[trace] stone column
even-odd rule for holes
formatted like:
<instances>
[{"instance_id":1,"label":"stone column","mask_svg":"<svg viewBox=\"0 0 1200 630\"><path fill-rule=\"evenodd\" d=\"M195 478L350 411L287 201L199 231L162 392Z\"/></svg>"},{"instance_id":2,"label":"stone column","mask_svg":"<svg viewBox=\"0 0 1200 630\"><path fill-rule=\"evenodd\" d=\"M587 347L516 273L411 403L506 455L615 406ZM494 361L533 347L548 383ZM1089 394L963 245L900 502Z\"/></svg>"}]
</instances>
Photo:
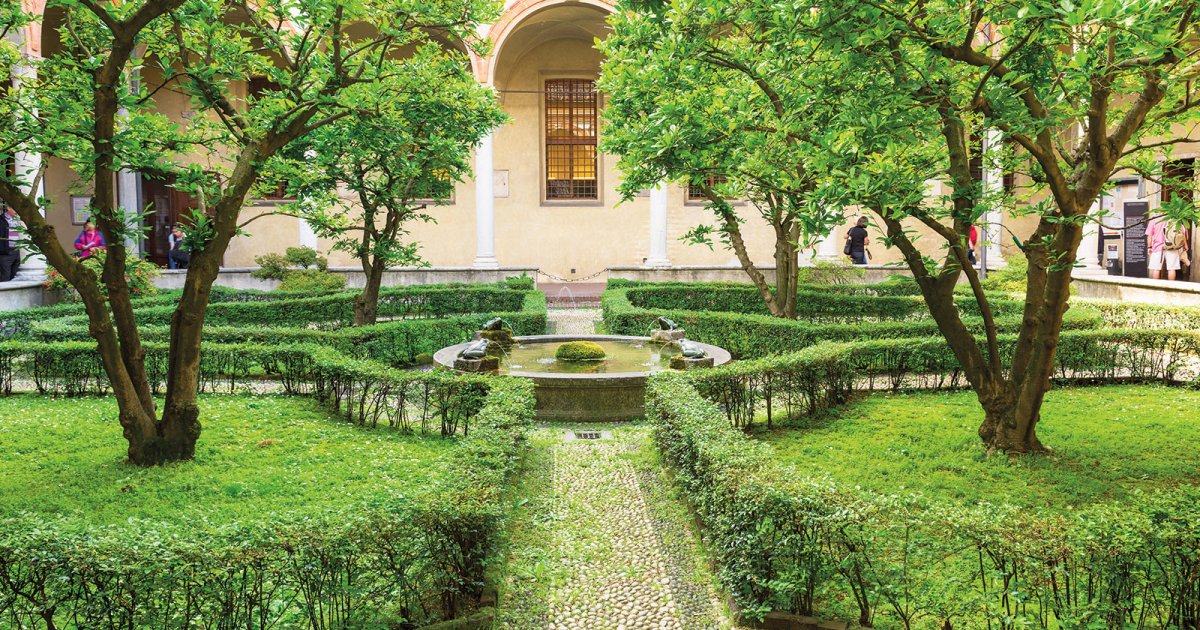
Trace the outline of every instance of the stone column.
<instances>
[{"instance_id":1,"label":"stone column","mask_svg":"<svg viewBox=\"0 0 1200 630\"><path fill-rule=\"evenodd\" d=\"M301 247L307 247L317 251L319 247L318 238L308 221L298 217L298 242ZM317 156L315 150L310 149L305 152L306 159L313 159ZM303 203L299 205L307 205Z\"/></svg>"},{"instance_id":2,"label":"stone column","mask_svg":"<svg viewBox=\"0 0 1200 630\"><path fill-rule=\"evenodd\" d=\"M1001 244L1004 240L1003 217L1003 207L997 203L983 215L983 223L980 227L980 241L987 250L983 257L989 269L1001 268L1005 266ZM992 129L987 131L984 146L984 189L987 194L997 196L1002 193L1003 183L1003 170L994 161L995 156L1002 148L1002 133L998 130Z\"/></svg>"},{"instance_id":3,"label":"stone column","mask_svg":"<svg viewBox=\"0 0 1200 630\"><path fill-rule=\"evenodd\" d=\"M649 254L645 266L656 268L670 267L671 263L668 256L668 196L666 183L660 183L651 189L649 198L650 212L650 233Z\"/></svg>"},{"instance_id":4,"label":"stone column","mask_svg":"<svg viewBox=\"0 0 1200 630\"><path fill-rule=\"evenodd\" d=\"M1081 242L1077 251L1076 267L1073 273L1077 274L1094 274L1104 272L1104 267L1097 251L1100 238L1100 225L1095 221L1100 211L1101 202L1099 198L1092 206L1089 212L1089 219L1083 226L1083 233Z\"/></svg>"},{"instance_id":5,"label":"stone column","mask_svg":"<svg viewBox=\"0 0 1200 630\"><path fill-rule=\"evenodd\" d=\"M494 216L494 171L493 148L494 134L490 134L480 142L476 150L475 178L476 190L476 256L471 267L478 269L499 269L499 263L495 255Z\"/></svg>"},{"instance_id":6,"label":"stone column","mask_svg":"<svg viewBox=\"0 0 1200 630\"><path fill-rule=\"evenodd\" d=\"M26 151L17 151L14 156L15 169L16 175L24 180L23 191L28 195L33 180L37 175L42 165L42 155ZM39 282L44 280L47 264L45 258L39 254L23 259L15 280ZM36 79L36 69L33 65L15 65L12 71L12 83L14 92L20 89L23 83L33 83ZM45 183L44 178L39 179L36 194L42 215L45 216L46 209L42 200L45 196Z\"/></svg>"},{"instance_id":7,"label":"stone column","mask_svg":"<svg viewBox=\"0 0 1200 630\"><path fill-rule=\"evenodd\" d=\"M124 221L132 227L140 228L139 214L142 207L140 202L141 184L140 178L137 172L124 169L117 173L117 188L118 204L123 214ZM133 238L126 238L126 246L128 253L141 255L142 245L141 241L135 242Z\"/></svg>"},{"instance_id":8,"label":"stone column","mask_svg":"<svg viewBox=\"0 0 1200 630\"><path fill-rule=\"evenodd\" d=\"M844 257L840 249L842 242L837 230L837 226L833 226L829 234L821 238L816 249L813 259L814 262L840 262Z\"/></svg>"}]
</instances>

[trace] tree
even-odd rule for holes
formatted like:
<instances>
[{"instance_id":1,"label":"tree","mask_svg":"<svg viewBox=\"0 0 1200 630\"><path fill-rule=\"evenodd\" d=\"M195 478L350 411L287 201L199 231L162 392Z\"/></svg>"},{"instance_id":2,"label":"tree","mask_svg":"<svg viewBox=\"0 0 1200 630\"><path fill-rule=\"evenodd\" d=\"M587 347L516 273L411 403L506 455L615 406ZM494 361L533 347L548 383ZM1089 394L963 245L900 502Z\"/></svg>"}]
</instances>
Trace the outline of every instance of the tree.
<instances>
[{"instance_id":1,"label":"tree","mask_svg":"<svg viewBox=\"0 0 1200 630\"><path fill-rule=\"evenodd\" d=\"M635 1L615 20L604 84L611 94L609 142L640 187L666 176L689 176L709 165L740 170L762 159L761 181L771 182L773 168L790 183L774 187L795 193L812 184L795 208L805 228L823 234L842 211L872 210L886 232L885 244L899 249L941 331L985 411L979 434L989 447L1016 453L1044 451L1036 432L1070 295L1071 275L1084 224L1099 219L1091 210L1113 173L1127 169L1165 183L1179 185L1165 167L1171 148L1196 119L1199 34L1190 0L1125 0L964 2L952 0L820 0L798 8L764 0L696 0L688 4ZM967 257L967 233L990 209L1001 206L1037 219L1034 231L1019 244L1029 266L1022 324L1013 342L1001 339L992 305ZM971 172L982 138L1010 148L988 152L988 170L1022 168L1028 182L1012 195L991 179L985 187ZM953 289L965 277L983 326L964 320ZM1192 203L1179 196L1162 210L1177 222L1198 216ZM926 195L930 178L946 183L953 192L941 199ZM768 86L778 100L738 87L747 80L765 94ZM744 131L768 131L757 145ZM713 147L731 147L728 153L704 154ZM734 72L712 74L712 64Z\"/></svg>"},{"instance_id":2,"label":"tree","mask_svg":"<svg viewBox=\"0 0 1200 630\"><path fill-rule=\"evenodd\" d=\"M333 248L350 253L360 261L367 283L355 302L355 323L359 325L376 323L379 291L384 271L390 266L420 263L416 244L401 241L412 221L432 221L426 206L450 199L456 184L470 171L470 149L506 119L491 90L479 84L470 73L467 58L431 42L404 60L388 83L359 86L353 90L355 101L370 115L346 117L310 134L301 142L308 159L280 165L299 202L284 209L308 220L318 235L335 239Z\"/></svg>"},{"instance_id":3,"label":"tree","mask_svg":"<svg viewBox=\"0 0 1200 630\"><path fill-rule=\"evenodd\" d=\"M39 252L80 294L117 404L131 463L149 465L192 457L201 429L197 398L201 335L211 286L230 241L237 233L243 202L269 159L293 141L329 123L362 113L343 95L347 87L389 80L384 61L427 39L430 28L466 41L480 22L494 18L498 7L488 0L320 0L298 3L287 0L140 0L115 4L79 0L50 0L46 13L62 15L62 25L50 25L43 16L27 16L61 32L62 50L34 63L38 78L11 91L0 112L14 123L0 130L0 155L9 160L18 149L43 156L41 169L0 177L0 199L17 210ZM175 181L173 186L196 195L203 208L194 218L193 247L183 293L172 317L165 405L158 413L144 365L145 350L139 335L124 271L127 258L126 238L141 239L140 229L116 202L115 175L124 168ZM64 160L93 191L91 211L110 248L99 277L68 254L39 210L48 200L36 198L34 182L50 159ZM184 123L175 123L154 107L154 96L161 91L175 91L188 97L195 115ZM249 77L265 77L265 90L239 98L239 83ZM0 16L11 21L16 12L0 11Z\"/></svg>"},{"instance_id":4,"label":"tree","mask_svg":"<svg viewBox=\"0 0 1200 630\"><path fill-rule=\"evenodd\" d=\"M842 52L860 87L839 125L871 144L866 128L888 125L902 131L873 138L882 155L903 153L903 146L939 139L943 179L953 191L945 200L884 204L858 198L877 213L891 245L899 249L918 283L928 307L978 397L986 416L978 433L989 447L1015 453L1044 451L1036 430L1050 382L1083 226L1098 219L1092 209L1114 173L1127 168L1160 178L1171 146L1187 140L1179 132L1196 119L1199 39L1193 2L1164 0L1056 2L867 1L834 0L820 4L820 24L807 34ZM1010 353L1002 347L991 304L966 256L967 231L994 204L1020 202L1015 212L1036 217L1036 228L1020 245L1028 264L1023 320ZM993 147L1000 135L1017 149L1007 162L1025 165L1029 181L1019 197L1007 197L994 180L984 187L971 174L972 144L990 134ZM961 275L967 280L984 323L984 339L976 340L956 306L953 291ZM922 224L945 251L940 263L925 254L906 222ZM1196 209L1181 200L1163 207L1174 220L1194 220ZM886 169L875 169L865 190L903 190L889 185Z\"/></svg>"},{"instance_id":5,"label":"tree","mask_svg":"<svg viewBox=\"0 0 1200 630\"><path fill-rule=\"evenodd\" d=\"M714 233L732 250L774 316L795 318L800 251L831 229L840 216L814 194L822 177L828 175L829 122L833 104L817 86L828 78L818 64L807 64L807 72L797 72L798 61L820 53L813 38L763 38L745 3L702 1L702 7L636 2L610 19L614 31L601 45L606 56L600 86L609 95L603 149L620 156L619 165L625 176L620 188L625 198L665 181L680 180L702 193L718 224L697 226L684 238L711 246ZM745 198L749 210L772 227L774 235L774 287L750 257L741 228L748 215L731 199ZM795 25L815 18L794 12L786 18Z\"/></svg>"}]
</instances>

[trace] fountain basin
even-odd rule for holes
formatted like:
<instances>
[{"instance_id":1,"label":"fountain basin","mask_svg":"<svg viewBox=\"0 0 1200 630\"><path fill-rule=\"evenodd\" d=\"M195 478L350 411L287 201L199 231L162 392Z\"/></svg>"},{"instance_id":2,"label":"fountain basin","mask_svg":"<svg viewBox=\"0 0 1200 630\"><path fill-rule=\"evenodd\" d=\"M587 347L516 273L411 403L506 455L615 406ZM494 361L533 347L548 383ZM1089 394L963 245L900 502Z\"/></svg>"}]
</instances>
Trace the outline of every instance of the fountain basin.
<instances>
[{"instance_id":1,"label":"fountain basin","mask_svg":"<svg viewBox=\"0 0 1200 630\"><path fill-rule=\"evenodd\" d=\"M645 416L644 402L646 379L650 372L670 370L669 357L678 354L678 347L654 343L647 337L591 335L537 335L517 337L516 343L500 361L500 373L507 376L529 378L534 382L536 401L536 418L579 421L602 421L629 420ZM594 341L605 347L609 356L605 361L594 362L564 363L553 359L555 350L560 344L570 341ZM452 368L456 357L468 343L442 348L433 356L437 365ZM698 343L719 366L732 358L726 350L712 345Z\"/></svg>"}]
</instances>

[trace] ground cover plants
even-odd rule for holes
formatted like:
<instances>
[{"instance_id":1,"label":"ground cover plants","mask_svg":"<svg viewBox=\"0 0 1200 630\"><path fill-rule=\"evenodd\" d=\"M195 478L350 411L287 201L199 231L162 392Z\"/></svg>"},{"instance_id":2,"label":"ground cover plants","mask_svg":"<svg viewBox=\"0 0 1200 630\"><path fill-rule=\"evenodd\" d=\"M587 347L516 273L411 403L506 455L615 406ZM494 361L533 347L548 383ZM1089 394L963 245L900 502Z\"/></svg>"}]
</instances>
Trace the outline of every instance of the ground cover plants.
<instances>
[{"instance_id":1,"label":"ground cover plants","mask_svg":"<svg viewBox=\"0 0 1200 630\"><path fill-rule=\"evenodd\" d=\"M746 617L760 617L773 610L838 618L877 628L975 628L1190 627L1200 610L1200 551L1198 463L1187 418L1197 399L1193 391L1179 387L1196 381L1200 334L1169 325L1189 322L1193 309L1089 301L1090 326L1064 332L1054 363L1059 387L1047 398L1041 435L1057 454L1014 459L990 452L977 438L979 412L953 352L942 338L927 334L924 321L892 298L873 295L868 285L850 295L812 297L873 318L853 326L799 320L782 326L844 332L836 341L786 336L786 328L768 328L750 315L717 311L724 303L743 311L745 302L731 296L746 289L693 285L613 287L606 296L606 321L619 327L664 313L707 342L741 349L744 359L712 370L651 375L646 406L659 449L676 474L702 525L724 586ZM1003 333L996 338L1002 357L1011 356L1017 336ZM700 303L706 288L713 292L709 310L664 310ZM1085 389L1065 385L1121 382L1158 383ZM886 321L883 308L899 321Z\"/></svg>"},{"instance_id":2,"label":"ground cover plants","mask_svg":"<svg viewBox=\"0 0 1200 630\"><path fill-rule=\"evenodd\" d=\"M208 439L200 443L195 460L148 468L124 465L113 400L87 397L110 390L93 341L38 341L36 337L85 339L70 308L37 310L0 343L0 392L31 389L73 397L55 398L19 393L0 400L0 418L6 418L3 465L22 469L6 476L0 521L0 617L18 627L386 627L409 628L470 613L482 604L509 505L507 495L534 409L532 389L525 381L396 369L368 355L343 352L355 345L398 350L384 359L411 358L424 324L460 340L497 312L472 313L472 307L516 306L512 318L524 326L545 325L544 301L506 285L397 289L391 293L407 314L347 341L314 326L353 300L351 295L309 297L257 293L221 296L232 328L262 331L248 342L206 344L198 388L235 395L203 397ZM145 363L154 389L166 379L166 344L149 341ZM264 331L260 325L272 310L293 327ZM59 488L54 496L38 503L31 492ZM166 295L146 300L145 311L153 315ZM239 334L227 328L225 342Z\"/></svg>"}]
</instances>

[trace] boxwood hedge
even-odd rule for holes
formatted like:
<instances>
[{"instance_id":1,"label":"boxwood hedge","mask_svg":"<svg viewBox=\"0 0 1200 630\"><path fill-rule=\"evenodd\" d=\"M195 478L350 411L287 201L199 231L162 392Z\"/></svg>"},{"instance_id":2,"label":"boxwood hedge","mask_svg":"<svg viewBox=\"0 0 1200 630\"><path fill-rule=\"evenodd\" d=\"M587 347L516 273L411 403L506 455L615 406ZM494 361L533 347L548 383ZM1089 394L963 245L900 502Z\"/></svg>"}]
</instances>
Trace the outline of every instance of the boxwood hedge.
<instances>
[{"instance_id":1,"label":"boxwood hedge","mask_svg":"<svg viewBox=\"0 0 1200 630\"><path fill-rule=\"evenodd\" d=\"M1005 505L951 506L919 496L880 496L832 482L774 461L769 448L731 426L718 406L694 387L690 375L652 375L647 390L647 411L658 447L671 465L703 525L723 583L745 617L760 618L771 610L854 619L864 626L964 628L1181 628L1194 626L1200 610L1200 487L1182 487L1151 495L1133 505L1100 505L1059 517L1027 513ZM817 348L809 349L809 368L819 369Z\"/></svg>"},{"instance_id":2,"label":"boxwood hedge","mask_svg":"<svg viewBox=\"0 0 1200 630\"><path fill-rule=\"evenodd\" d=\"M940 334L936 322L929 318L894 321L862 321L855 323L831 323L801 319L791 320L774 317L716 310L721 303L721 298L714 298L714 305L707 310L679 310L642 308L630 303L629 292L645 289L608 289L601 298L605 325L611 334L632 335L646 335L655 327L658 316L668 317L685 329L689 338L725 348L736 358L743 359L792 352L826 341L846 341L887 338L898 339L930 336ZM873 301L898 299L906 301L902 312L914 313L920 298L883 298L867 296L837 296L836 301L843 308L868 312ZM1089 329L1101 327L1103 321L1098 312L1085 308L1076 308L1069 312L1064 322L1065 329ZM1016 331L1022 318L1019 312L997 317L997 326L1002 331ZM702 298L705 284L687 289L687 304ZM966 317L965 321L972 330L982 333L984 325L979 317ZM825 307L811 307L829 309L835 300L830 300ZM759 298L745 295L746 300Z\"/></svg>"}]
</instances>

